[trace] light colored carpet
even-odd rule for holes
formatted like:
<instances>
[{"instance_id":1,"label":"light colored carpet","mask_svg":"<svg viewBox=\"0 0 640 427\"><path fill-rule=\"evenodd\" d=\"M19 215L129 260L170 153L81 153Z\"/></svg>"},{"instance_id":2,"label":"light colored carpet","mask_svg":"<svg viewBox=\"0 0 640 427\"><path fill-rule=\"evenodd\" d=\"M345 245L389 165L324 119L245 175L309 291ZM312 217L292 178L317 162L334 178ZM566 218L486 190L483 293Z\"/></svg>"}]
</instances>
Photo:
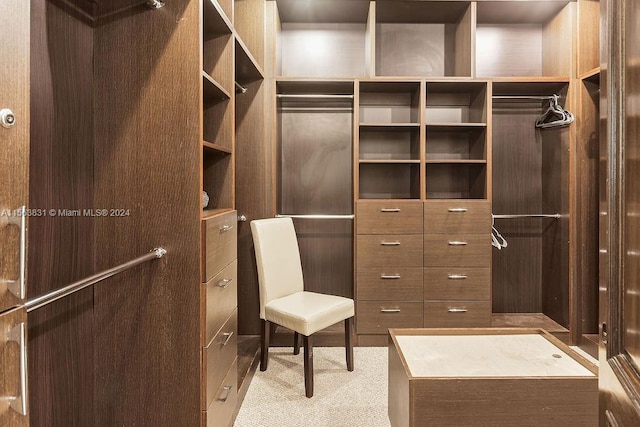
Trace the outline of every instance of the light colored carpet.
<instances>
[{"instance_id":1,"label":"light colored carpet","mask_svg":"<svg viewBox=\"0 0 640 427\"><path fill-rule=\"evenodd\" d=\"M388 349L384 347L375 348L367 347L354 347L354 372L346 371L345 349L338 347L316 347L314 351L314 396L309 399L305 397L303 370L303 350L298 356L292 355L292 348L270 348L268 369L264 372L257 371L251 383L235 423L235 427L293 427L298 426L389 427L387 412L387 365Z\"/></svg>"}]
</instances>

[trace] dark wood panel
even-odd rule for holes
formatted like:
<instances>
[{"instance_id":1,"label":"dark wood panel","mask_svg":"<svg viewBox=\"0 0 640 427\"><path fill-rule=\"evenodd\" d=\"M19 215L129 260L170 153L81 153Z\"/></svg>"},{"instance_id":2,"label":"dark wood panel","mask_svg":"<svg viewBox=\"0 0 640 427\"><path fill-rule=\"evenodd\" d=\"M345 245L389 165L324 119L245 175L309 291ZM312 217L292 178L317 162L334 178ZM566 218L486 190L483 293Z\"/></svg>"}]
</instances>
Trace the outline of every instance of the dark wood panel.
<instances>
[{"instance_id":1,"label":"dark wood panel","mask_svg":"<svg viewBox=\"0 0 640 427\"><path fill-rule=\"evenodd\" d=\"M256 335L260 333L258 281L254 249L249 222L256 219L266 218L273 215L270 203L273 187L271 150L266 135L265 99L267 92L266 84L261 81L246 84L247 93L236 95L236 204L238 215L245 215L248 222L238 222L238 326L240 334L252 334Z\"/></svg>"},{"instance_id":2,"label":"dark wood panel","mask_svg":"<svg viewBox=\"0 0 640 427\"><path fill-rule=\"evenodd\" d=\"M237 307L237 261L234 261L221 271L206 284L202 284L203 292L203 299L206 316L206 327L203 331L205 337L202 341L203 345L208 345L210 341Z\"/></svg>"},{"instance_id":3,"label":"dark wood panel","mask_svg":"<svg viewBox=\"0 0 640 427\"><path fill-rule=\"evenodd\" d=\"M544 230L542 237L542 312L565 327L569 327L569 219L570 139L570 128L542 132L542 146L543 165L542 170L542 206L543 212L560 213L564 217L550 222Z\"/></svg>"},{"instance_id":4,"label":"dark wood panel","mask_svg":"<svg viewBox=\"0 0 640 427\"><path fill-rule=\"evenodd\" d=\"M424 267L440 267L444 266L457 267L488 267L491 263L491 238L489 233L480 234L451 233L453 234L426 234L424 237Z\"/></svg>"},{"instance_id":5,"label":"dark wood panel","mask_svg":"<svg viewBox=\"0 0 640 427\"><path fill-rule=\"evenodd\" d=\"M235 210L225 214L213 217L202 222L202 251L203 255L202 264L202 282L206 283L223 269L237 258L237 214Z\"/></svg>"},{"instance_id":6,"label":"dark wood panel","mask_svg":"<svg viewBox=\"0 0 640 427\"><path fill-rule=\"evenodd\" d=\"M228 426L232 423L238 400L238 379L237 370L238 372L237 362L235 362L229 369L220 387L216 392L215 396L204 415L205 420L204 425L208 427Z\"/></svg>"},{"instance_id":7,"label":"dark wood panel","mask_svg":"<svg viewBox=\"0 0 640 427\"><path fill-rule=\"evenodd\" d=\"M599 104L599 84L591 83L584 81L580 89L580 96L581 104L578 139L576 146L576 172L577 178L575 184L577 195L577 210L574 220L578 227L577 241L578 251L578 258L576 264L578 274L577 281L578 291L577 296L579 300L571 304L578 309L579 334L598 334L598 318L599 270L598 266L599 248L599 187L600 164L599 137L600 133Z\"/></svg>"},{"instance_id":8,"label":"dark wood panel","mask_svg":"<svg viewBox=\"0 0 640 427\"><path fill-rule=\"evenodd\" d=\"M61 212L95 208L94 202L93 113L93 29L49 2L40 0L32 2L31 37L31 114L30 189L29 208L45 210L44 216L29 217L28 273L30 297L39 296L95 273L94 252L94 226L92 218L83 215L63 216ZM56 423L68 426L84 426L93 424L94 417L93 312L93 291L88 289L29 314L29 380L31 424L37 426L50 424L54 413Z\"/></svg>"},{"instance_id":9,"label":"dark wood panel","mask_svg":"<svg viewBox=\"0 0 640 427\"><path fill-rule=\"evenodd\" d=\"M540 112L539 105L525 105L495 104L493 110L493 214L515 214L538 213L542 208L542 180L541 176L542 160L540 136L533 125ZM541 312L542 243L541 235L545 220L509 220L496 220L496 227L508 241L508 247L500 251L492 249L493 253L492 261L493 311L498 313L507 312Z\"/></svg>"},{"instance_id":10,"label":"dark wood panel","mask_svg":"<svg viewBox=\"0 0 640 427\"><path fill-rule=\"evenodd\" d=\"M466 200L438 201L431 200L424 203L424 224L426 233L476 233L485 234L489 232L491 227L491 203Z\"/></svg>"},{"instance_id":11,"label":"dark wood panel","mask_svg":"<svg viewBox=\"0 0 640 427\"><path fill-rule=\"evenodd\" d=\"M206 347L202 349L203 383L203 408L210 406L219 388L224 385L223 382L228 369L233 365L237 355L237 312L234 311L222 327L219 332Z\"/></svg>"},{"instance_id":12,"label":"dark wood panel","mask_svg":"<svg viewBox=\"0 0 640 427\"><path fill-rule=\"evenodd\" d=\"M96 268L102 269L130 260L162 244L169 252L164 259L143 265L107 280L94 290L95 341L94 368L98 382L92 394L96 401L95 414L89 425L198 425L201 419L200 390L201 365L200 328L200 227L201 195L199 190L200 138L200 76L198 15L199 3L193 0L168 1L160 11L139 14L99 27L95 35L95 93L98 100L95 105L95 203L97 207L130 209L130 216L96 219Z\"/></svg>"}]
</instances>

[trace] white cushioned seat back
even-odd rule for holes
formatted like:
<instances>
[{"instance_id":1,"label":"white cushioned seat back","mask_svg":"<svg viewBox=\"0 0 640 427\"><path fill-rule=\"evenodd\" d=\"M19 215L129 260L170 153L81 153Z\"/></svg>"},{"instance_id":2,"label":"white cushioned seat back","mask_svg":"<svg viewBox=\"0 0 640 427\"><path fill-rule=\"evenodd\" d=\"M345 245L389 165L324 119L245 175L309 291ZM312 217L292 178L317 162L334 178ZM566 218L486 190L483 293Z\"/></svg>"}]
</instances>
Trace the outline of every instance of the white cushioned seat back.
<instances>
[{"instance_id":1,"label":"white cushioned seat back","mask_svg":"<svg viewBox=\"0 0 640 427\"><path fill-rule=\"evenodd\" d=\"M298 244L293 223L290 218L271 218L251 221L251 229L255 250L259 282L260 306L260 318L265 319L265 305L271 301L304 290L302 270Z\"/></svg>"}]
</instances>

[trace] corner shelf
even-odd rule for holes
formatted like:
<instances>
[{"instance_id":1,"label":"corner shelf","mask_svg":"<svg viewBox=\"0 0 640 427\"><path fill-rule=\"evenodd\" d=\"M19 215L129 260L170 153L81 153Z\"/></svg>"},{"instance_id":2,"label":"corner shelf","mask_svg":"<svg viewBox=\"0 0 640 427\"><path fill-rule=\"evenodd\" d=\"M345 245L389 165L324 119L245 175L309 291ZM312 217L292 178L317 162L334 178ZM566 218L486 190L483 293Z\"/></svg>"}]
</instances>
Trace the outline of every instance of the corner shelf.
<instances>
[{"instance_id":1,"label":"corner shelf","mask_svg":"<svg viewBox=\"0 0 640 427\"><path fill-rule=\"evenodd\" d=\"M221 101L228 100L232 97L227 90L223 87L214 79L210 75L204 71L202 71L203 89L203 103L205 108L209 106L213 105Z\"/></svg>"},{"instance_id":2,"label":"corner shelf","mask_svg":"<svg viewBox=\"0 0 640 427\"><path fill-rule=\"evenodd\" d=\"M255 81L264 79L264 72L260 66L238 34L235 35L235 58L236 82L242 85L250 83Z\"/></svg>"},{"instance_id":3,"label":"corner shelf","mask_svg":"<svg viewBox=\"0 0 640 427\"><path fill-rule=\"evenodd\" d=\"M211 153L216 154L224 155L228 154L232 154L233 152L230 148L224 147L218 144L213 143L206 141L202 141L202 143L203 149Z\"/></svg>"}]
</instances>

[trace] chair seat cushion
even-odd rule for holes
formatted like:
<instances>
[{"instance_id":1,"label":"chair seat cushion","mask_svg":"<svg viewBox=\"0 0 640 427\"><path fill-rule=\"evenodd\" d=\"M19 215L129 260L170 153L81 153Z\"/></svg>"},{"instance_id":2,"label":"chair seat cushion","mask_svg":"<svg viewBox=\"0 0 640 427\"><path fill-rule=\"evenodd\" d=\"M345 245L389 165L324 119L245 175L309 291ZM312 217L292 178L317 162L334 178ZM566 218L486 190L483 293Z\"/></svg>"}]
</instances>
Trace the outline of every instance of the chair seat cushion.
<instances>
[{"instance_id":1,"label":"chair seat cushion","mask_svg":"<svg viewBox=\"0 0 640 427\"><path fill-rule=\"evenodd\" d=\"M352 299L331 295L303 291L270 301L265 307L265 316L267 320L307 336L334 324L354 316L354 303Z\"/></svg>"}]
</instances>

